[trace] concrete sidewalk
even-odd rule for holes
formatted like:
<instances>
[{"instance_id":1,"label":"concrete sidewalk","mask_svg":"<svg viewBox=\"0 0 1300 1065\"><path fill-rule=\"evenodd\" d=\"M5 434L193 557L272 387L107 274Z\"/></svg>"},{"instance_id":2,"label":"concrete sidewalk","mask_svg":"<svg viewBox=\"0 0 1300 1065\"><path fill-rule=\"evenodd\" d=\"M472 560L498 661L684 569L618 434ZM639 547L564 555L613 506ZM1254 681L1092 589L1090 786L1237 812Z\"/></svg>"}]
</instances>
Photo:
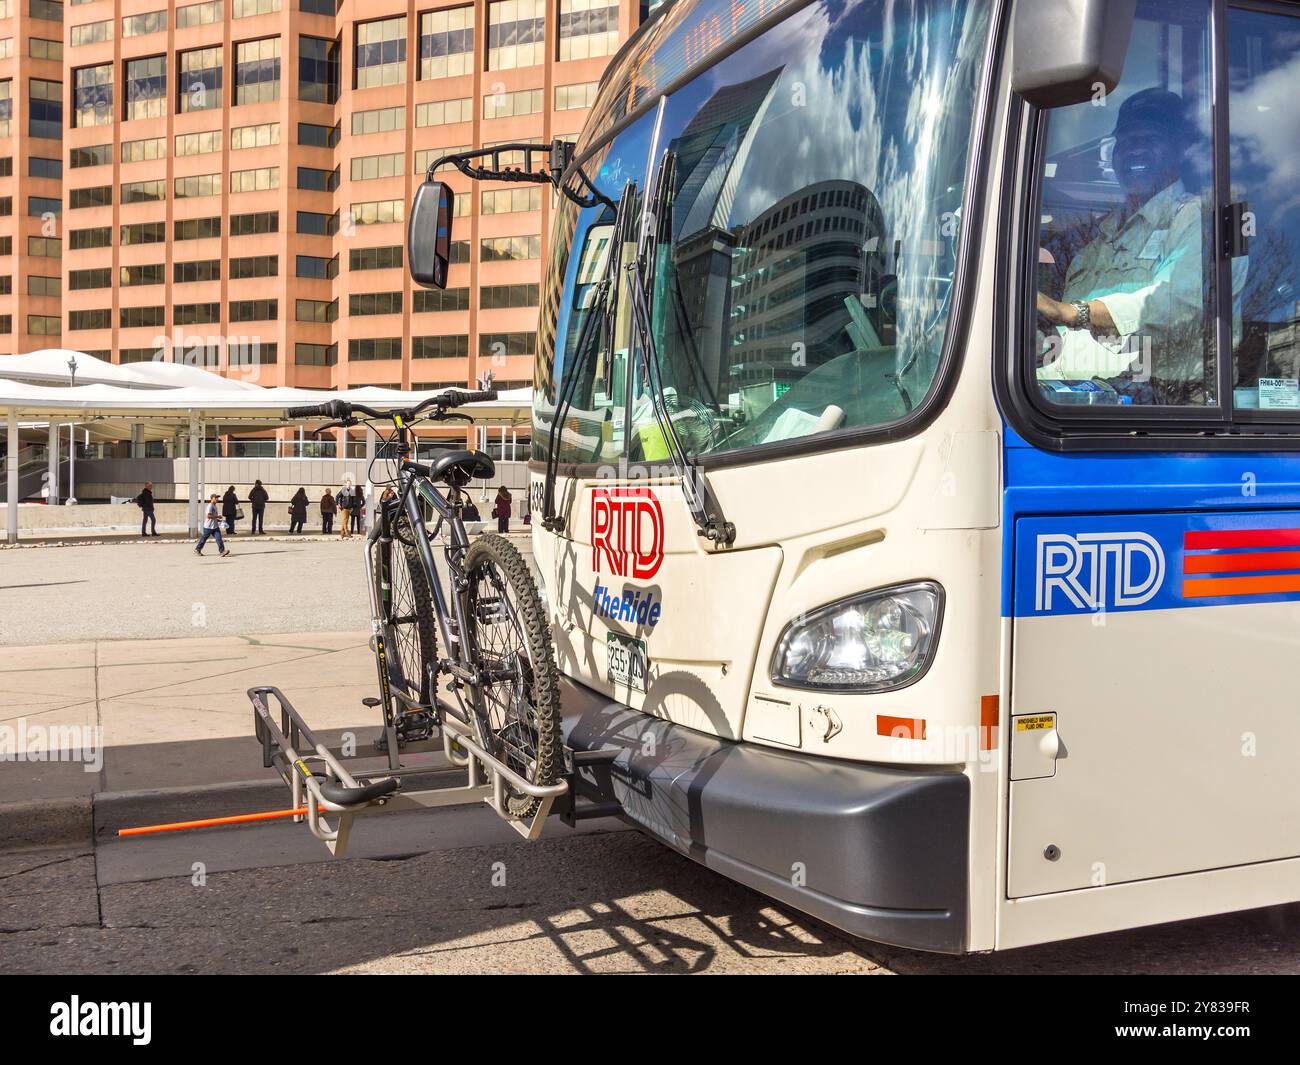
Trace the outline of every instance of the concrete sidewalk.
<instances>
[{"instance_id":1,"label":"concrete sidewalk","mask_svg":"<svg viewBox=\"0 0 1300 1065\"><path fill-rule=\"evenodd\" d=\"M226 811L232 800L238 809L264 809L266 796L279 796L279 778L261 766L246 689L262 683L276 685L331 743L348 730L363 744L378 734L377 716L360 702L375 691L374 666L366 632L317 633L285 635L89 642L45 647L0 648L0 823L19 811L13 804L36 805L19 818L30 825L0 824L0 839L43 831L37 826L43 806L57 822L112 796L139 798L138 792L207 788L206 800L186 803L181 796L159 795L160 819L167 819L165 809ZM274 786L262 793L257 782Z\"/></svg>"}]
</instances>

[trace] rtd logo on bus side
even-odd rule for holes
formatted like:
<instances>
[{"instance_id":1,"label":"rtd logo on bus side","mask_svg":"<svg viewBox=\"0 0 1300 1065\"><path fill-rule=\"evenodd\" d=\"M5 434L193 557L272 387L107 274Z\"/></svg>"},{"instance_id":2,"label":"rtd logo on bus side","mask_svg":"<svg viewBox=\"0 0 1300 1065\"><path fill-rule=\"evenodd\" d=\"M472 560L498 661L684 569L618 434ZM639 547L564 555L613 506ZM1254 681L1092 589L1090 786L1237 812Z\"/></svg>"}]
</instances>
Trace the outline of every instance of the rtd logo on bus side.
<instances>
[{"instance_id":1,"label":"rtd logo on bus side","mask_svg":"<svg viewBox=\"0 0 1300 1065\"><path fill-rule=\"evenodd\" d=\"M1061 610L1053 594L1059 592L1070 605L1079 610L1103 610L1110 606L1120 608L1141 606L1154 598L1164 581L1166 562L1162 548L1155 538L1142 531L1038 535L1037 540L1037 564L1034 608L1039 611Z\"/></svg>"},{"instance_id":2,"label":"rtd logo on bus side","mask_svg":"<svg viewBox=\"0 0 1300 1065\"><path fill-rule=\"evenodd\" d=\"M592 568L594 572L602 572L602 556L606 565L606 571L618 576L642 580L650 579L656 574L664 558L664 524L662 508L657 498L648 487L634 488L593 488L591 503Z\"/></svg>"}]
</instances>

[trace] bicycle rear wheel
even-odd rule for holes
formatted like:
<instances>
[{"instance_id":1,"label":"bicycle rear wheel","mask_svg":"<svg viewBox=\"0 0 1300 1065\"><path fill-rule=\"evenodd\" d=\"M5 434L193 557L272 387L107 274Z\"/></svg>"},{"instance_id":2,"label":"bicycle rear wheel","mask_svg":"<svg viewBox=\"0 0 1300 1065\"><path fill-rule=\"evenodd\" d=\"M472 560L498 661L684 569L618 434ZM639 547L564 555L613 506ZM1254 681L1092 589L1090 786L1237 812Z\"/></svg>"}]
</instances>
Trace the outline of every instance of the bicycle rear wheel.
<instances>
[{"instance_id":1,"label":"bicycle rear wheel","mask_svg":"<svg viewBox=\"0 0 1300 1065\"><path fill-rule=\"evenodd\" d=\"M374 551L375 585L379 593L380 619L390 660L388 674L389 682L406 703L413 703L423 707L431 706L434 693L430 691L429 666L436 666L436 631L431 592L409 519L404 512L396 516L392 527L393 537L391 543L380 542Z\"/></svg>"},{"instance_id":2,"label":"bicycle rear wheel","mask_svg":"<svg viewBox=\"0 0 1300 1065\"><path fill-rule=\"evenodd\" d=\"M558 782L562 768L559 686L550 629L533 579L520 552L500 535L484 534L470 546L465 559L465 615L473 630L473 654L485 678L481 688L485 724L495 747L494 754L530 783L545 787ZM507 797L508 810L517 817L530 817L541 801L513 790Z\"/></svg>"}]
</instances>

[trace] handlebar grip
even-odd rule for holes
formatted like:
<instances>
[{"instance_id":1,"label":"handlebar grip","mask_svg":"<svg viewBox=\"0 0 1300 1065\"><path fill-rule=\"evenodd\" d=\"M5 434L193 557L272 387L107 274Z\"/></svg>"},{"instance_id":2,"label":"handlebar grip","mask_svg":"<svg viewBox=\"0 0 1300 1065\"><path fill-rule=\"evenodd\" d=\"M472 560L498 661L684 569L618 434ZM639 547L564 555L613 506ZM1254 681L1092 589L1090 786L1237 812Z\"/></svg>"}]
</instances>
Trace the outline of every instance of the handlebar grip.
<instances>
[{"instance_id":1,"label":"handlebar grip","mask_svg":"<svg viewBox=\"0 0 1300 1065\"><path fill-rule=\"evenodd\" d=\"M447 398L454 401L445 405L451 407L462 406L470 403L490 401L498 398L498 390L486 390L471 391L455 390L446 393Z\"/></svg>"},{"instance_id":2,"label":"handlebar grip","mask_svg":"<svg viewBox=\"0 0 1300 1065\"><path fill-rule=\"evenodd\" d=\"M396 779L390 778L354 788L350 788L336 782L325 780L318 774L312 774L318 778L321 795L330 802L343 806L364 804L387 795L397 790L400 782Z\"/></svg>"},{"instance_id":3,"label":"handlebar grip","mask_svg":"<svg viewBox=\"0 0 1300 1065\"><path fill-rule=\"evenodd\" d=\"M293 419L308 419L320 417L330 419L344 419L350 416L351 412L350 404L345 401L336 399L321 404L291 407L286 410L287 417Z\"/></svg>"}]
</instances>

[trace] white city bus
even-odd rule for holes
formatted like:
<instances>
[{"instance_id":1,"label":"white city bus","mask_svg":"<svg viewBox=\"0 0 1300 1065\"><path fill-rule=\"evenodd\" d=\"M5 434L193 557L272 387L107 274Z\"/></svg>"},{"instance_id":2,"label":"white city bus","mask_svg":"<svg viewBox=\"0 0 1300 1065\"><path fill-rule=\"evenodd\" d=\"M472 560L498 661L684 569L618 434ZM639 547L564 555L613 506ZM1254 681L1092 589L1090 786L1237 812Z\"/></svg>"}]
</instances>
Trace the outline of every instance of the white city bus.
<instances>
[{"instance_id":1,"label":"white city bus","mask_svg":"<svg viewBox=\"0 0 1300 1065\"><path fill-rule=\"evenodd\" d=\"M535 560L544 580L563 688L566 743L575 750L618 749L610 773L584 770L582 788L689 858L847 931L874 940L940 952L987 951L1300 899L1300 703L1293 674L1300 610L1300 4L1251 0L675 0L644 24L611 63L584 131L564 164L542 297L530 489Z\"/></svg>"}]
</instances>

